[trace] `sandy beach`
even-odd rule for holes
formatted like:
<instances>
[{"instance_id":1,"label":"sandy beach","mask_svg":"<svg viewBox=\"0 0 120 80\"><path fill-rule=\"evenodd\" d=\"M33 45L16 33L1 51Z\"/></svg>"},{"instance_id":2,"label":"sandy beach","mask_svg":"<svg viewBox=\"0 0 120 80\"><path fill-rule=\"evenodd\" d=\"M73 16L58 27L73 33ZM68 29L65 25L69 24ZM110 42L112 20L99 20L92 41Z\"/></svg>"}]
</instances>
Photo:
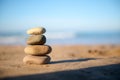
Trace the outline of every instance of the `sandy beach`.
<instances>
[{"instance_id":1,"label":"sandy beach","mask_svg":"<svg viewBox=\"0 0 120 80\"><path fill-rule=\"evenodd\" d=\"M0 0L0 80L120 80L120 0Z\"/></svg>"},{"instance_id":2,"label":"sandy beach","mask_svg":"<svg viewBox=\"0 0 120 80\"><path fill-rule=\"evenodd\" d=\"M51 58L51 62L49 64L41 65L37 65L33 64L29 65L23 64L22 60L25 55L24 50L25 46L0 46L0 79L5 80L28 80L38 80L36 79L43 80L119 80L120 78L119 73L120 75L120 46L116 45L51 45L53 50L52 50L51 54L49 54Z\"/></svg>"}]
</instances>

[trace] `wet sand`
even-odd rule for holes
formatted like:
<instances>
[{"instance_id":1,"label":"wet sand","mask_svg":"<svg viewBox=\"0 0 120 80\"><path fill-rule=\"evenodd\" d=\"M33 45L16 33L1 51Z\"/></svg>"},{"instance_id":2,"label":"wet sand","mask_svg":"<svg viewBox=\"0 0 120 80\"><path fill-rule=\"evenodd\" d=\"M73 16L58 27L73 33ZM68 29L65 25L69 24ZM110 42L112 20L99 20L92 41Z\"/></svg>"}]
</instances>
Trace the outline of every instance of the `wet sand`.
<instances>
[{"instance_id":1,"label":"wet sand","mask_svg":"<svg viewBox=\"0 0 120 80\"><path fill-rule=\"evenodd\" d=\"M23 64L22 60L25 55L24 50L25 46L0 46L0 79L9 80L19 79L20 80L27 80L25 79L32 80L37 80L35 79L44 80L85 80L120 80L120 75L119 77L120 71L120 46L116 45L52 45L52 49L53 49L50 55L51 57L52 58L50 63L49 64L41 65L35 65L33 64L29 65Z\"/></svg>"}]
</instances>

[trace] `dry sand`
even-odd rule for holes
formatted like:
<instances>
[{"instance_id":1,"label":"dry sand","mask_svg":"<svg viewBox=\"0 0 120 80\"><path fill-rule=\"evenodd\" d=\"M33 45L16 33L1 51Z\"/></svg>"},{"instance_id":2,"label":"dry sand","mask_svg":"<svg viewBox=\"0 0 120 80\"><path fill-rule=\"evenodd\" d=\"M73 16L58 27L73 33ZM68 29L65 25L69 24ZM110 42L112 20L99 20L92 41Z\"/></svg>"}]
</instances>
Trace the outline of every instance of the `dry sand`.
<instances>
[{"instance_id":1,"label":"dry sand","mask_svg":"<svg viewBox=\"0 0 120 80\"><path fill-rule=\"evenodd\" d=\"M120 46L116 45L54 45L52 46L53 50L50 55L52 59L50 64L40 65L35 65L33 64L29 65L23 64L22 60L25 55L26 55L23 50L24 50L25 46L0 46L0 79L9 80L32 80L120 80Z\"/></svg>"}]
</instances>

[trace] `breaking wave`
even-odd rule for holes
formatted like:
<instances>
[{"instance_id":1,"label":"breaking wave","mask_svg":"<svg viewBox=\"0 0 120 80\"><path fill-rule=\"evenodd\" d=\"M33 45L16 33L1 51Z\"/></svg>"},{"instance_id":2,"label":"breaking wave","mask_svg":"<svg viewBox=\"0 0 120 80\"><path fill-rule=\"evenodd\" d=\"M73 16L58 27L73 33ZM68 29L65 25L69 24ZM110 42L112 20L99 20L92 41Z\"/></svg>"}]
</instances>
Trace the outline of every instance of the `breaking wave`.
<instances>
[{"instance_id":1,"label":"breaking wave","mask_svg":"<svg viewBox=\"0 0 120 80\"><path fill-rule=\"evenodd\" d=\"M47 32L43 35L45 35L47 39L47 44L106 44L104 43L113 44L120 44L120 33L98 33L100 34L96 33L88 33L72 32ZM27 34L23 32L21 33L17 32L13 33L8 32L2 33L0 31L0 45L13 45L18 44L18 45L20 44L25 45L26 43L26 41L29 35L27 35Z\"/></svg>"}]
</instances>

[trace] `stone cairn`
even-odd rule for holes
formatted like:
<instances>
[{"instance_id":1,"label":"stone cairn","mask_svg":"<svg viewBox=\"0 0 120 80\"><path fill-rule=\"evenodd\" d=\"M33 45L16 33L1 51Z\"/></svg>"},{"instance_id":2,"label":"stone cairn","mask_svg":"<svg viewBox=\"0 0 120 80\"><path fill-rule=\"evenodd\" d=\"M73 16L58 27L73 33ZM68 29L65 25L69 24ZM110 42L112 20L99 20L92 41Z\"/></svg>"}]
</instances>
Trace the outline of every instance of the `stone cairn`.
<instances>
[{"instance_id":1,"label":"stone cairn","mask_svg":"<svg viewBox=\"0 0 120 80\"><path fill-rule=\"evenodd\" d=\"M23 62L26 64L36 64L40 65L41 64L45 64L49 63L51 58L49 58L51 57L46 54L48 54L52 51L51 47L48 45L44 45L46 42L46 38L43 34L46 32L45 28L41 27L36 27L38 28L33 28L28 30L27 33L28 34L30 35L28 39L27 40L27 44L28 44L24 50L24 51L27 55L23 58Z\"/></svg>"}]
</instances>

